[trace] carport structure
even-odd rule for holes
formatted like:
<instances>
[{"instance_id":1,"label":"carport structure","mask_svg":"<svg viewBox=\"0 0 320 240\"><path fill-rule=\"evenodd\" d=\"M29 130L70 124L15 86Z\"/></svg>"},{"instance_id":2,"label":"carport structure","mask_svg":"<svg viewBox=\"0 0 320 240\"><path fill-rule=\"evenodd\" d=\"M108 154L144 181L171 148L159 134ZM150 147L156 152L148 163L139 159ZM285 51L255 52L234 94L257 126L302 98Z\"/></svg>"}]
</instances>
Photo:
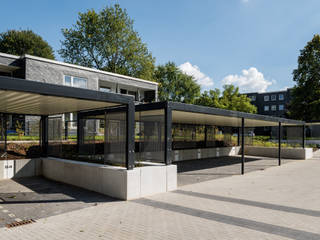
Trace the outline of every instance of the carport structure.
<instances>
[{"instance_id":1,"label":"carport structure","mask_svg":"<svg viewBox=\"0 0 320 240\"><path fill-rule=\"evenodd\" d=\"M54 122L50 122L52 116L61 115L67 113L76 113L81 117L81 113L99 109L106 112L108 109L121 107L123 110L125 142L123 150L123 154L125 159L125 165L127 169L132 169L134 166L134 103L131 97L112 93L107 93L90 90L44 83L40 82L15 78L0 76L0 112L3 119L2 124L2 131L4 146L4 153L7 149L7 142L6 119L8 114L19 114L37 116L41 116L40 125L40 144L43 157L51 154L48 151L50 147L49 131L55 132L61 130L60 124L56 130ZM84 127L80 118L77 120L77 149L80 150L84 141Z\"/></svg>"},{"instance_id":2,"label":"carport structure","mask_svg":"<svg viewBox=\"0 0 320 240\"><path fill-rule=\"evenodd\" d=\"M276 130L278 148L277 157L279 166L281 163L281 147L283 131L284 128L295 127L295 132L298 128L298 141L304 149L305 135L305 122L275 117L240 112L201 106L171 102L159 102L136 106L136 157L138 154L141 161L149 161L164 162L168 165L176 161L189 160L212 157L227 156L241 154L241 174L245 173L245 137L253 134L249 129L271 127Z\"/></svg>"}]
</instances>

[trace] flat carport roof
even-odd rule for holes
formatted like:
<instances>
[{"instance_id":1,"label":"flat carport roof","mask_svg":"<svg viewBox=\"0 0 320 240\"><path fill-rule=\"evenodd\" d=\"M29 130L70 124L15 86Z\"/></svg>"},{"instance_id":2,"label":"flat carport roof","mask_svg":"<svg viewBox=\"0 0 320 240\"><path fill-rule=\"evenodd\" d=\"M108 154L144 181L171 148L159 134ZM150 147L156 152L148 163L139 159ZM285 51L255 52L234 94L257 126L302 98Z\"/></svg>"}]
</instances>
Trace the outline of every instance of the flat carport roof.
<instances>
[{"instance_id":1,"label":"flat carport roof","mask_svg":"<svg viewBox=\"0 0 320 240\"><path fill-rule=\"evenodd\" d=\"M45 83L22 79L0 76L0 112L4 113L8 113L32 115L54 115L69 112L75 112L106 108L115 106L126 105L132 102L132 98L128 96L124 96L119 94L107 93L91 90L71 87Z\"/></svg>"},{"instance_id":2,"label":"flat carport roof","mask_svg":"<svg viewBox=\"0 0 320 240\"><path fill-rule=\"evenodd\" d=\"M288 126L305 125L304 121L295 120L277 117L234 111L209 107L181 103L171 102L158 102L160 103L155 103L139 105L136 106L136 112L152 110L168 109L172 118L172 123L177 123L213 125L221 126L242 127L242 118L246 119L245 120L245 127L254 127L277 126L279 125L279 121L283 126ZM150 112L150 116L153 115L161 115L161 111L157 112ZM148 115L147 111L145 114Z\"/></svg>"}]
</instances>

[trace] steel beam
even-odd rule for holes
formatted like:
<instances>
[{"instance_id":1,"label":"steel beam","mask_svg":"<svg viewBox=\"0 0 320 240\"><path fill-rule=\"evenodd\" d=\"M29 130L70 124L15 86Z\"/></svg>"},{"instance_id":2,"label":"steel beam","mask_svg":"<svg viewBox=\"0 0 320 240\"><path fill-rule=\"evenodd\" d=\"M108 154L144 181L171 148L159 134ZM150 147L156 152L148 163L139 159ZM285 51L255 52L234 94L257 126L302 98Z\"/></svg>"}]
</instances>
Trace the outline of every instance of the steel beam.
<instances>
[{"instance_id":1,"label":"steel beam","mask_svg":"<svg viewBox=\"0 0 320 240\"><path fill-rule=\"evenodd\" d=\"M281 166L281 145L282 135L282 131L281 122L279 122L278 131L278 165Z\"/></svg>"},{"instance_id":2,"label":"steel beam","mask_svg":"<svg viewBox=\"0 0 320 240\"><path fill-rule=\"evenodd\" d=\"M305 138L306 136L305 125L302 125L302 148L305 148Z\"/></svg>"},{"instance_id":3,"label":"steel beam","mask_svg":"<svg viewBox=\"0 0 320 240\"><path fill-rule=\"evenodd\" d=\"M244 172L245 158L244 152L245 153L244 135L245 120L243 117L241 120L241 154L242 152L241 159L241 173L243 176Z\"/></svg>"},{"instance_id":4,"label":"steel beam","mask_svg":"<svg viewBox=\"0 0 320 240\"><path fill-rule=\"evenodd\" d=\"M168 101L165 107L165 154L165 163L166 165L170 165L172 162L172 140L172 110L171 105Z\"/></svg>"},{"instance_id":5,"label":"steel beam","mask_svg":"<svg viewBox=\"0 0 320 240\"><path fill-rule=\"evenodd\" d=\"M130 170L134 168L135 154L135 109L134 102L132 101L127 105L126 118L126 132L127 136L126 141L126 166L128 170Z\"/></svg>"},{"instance_id":6,"label":"steel beam","mask_svg":"<svg viewBox=\"0 0 320 240\"><path fill-rule=\"evenodd\" d=\"M46 157L48 154L48 116L46 115L42 115L41 118L41 147L42 153L41 155Z\"/></svg>"}]
</instances>

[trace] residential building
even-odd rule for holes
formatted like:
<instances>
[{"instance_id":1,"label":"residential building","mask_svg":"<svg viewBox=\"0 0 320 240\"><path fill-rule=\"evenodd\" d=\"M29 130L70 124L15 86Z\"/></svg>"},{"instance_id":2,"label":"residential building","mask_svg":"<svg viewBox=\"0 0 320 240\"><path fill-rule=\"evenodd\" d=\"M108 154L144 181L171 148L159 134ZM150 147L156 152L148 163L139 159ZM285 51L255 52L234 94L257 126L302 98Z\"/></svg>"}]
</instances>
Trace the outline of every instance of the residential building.
<instances>
[{"instance_id":1,"label":"residential building","mask_svg":"<svg viewBox=\"0 0 320 240\"><path fill-rule=\"evenodd\" d=\"M136 103L148 103L157 101L158 84L156 82L148 81L136 78L108 72L86 67L38 57L28 55L18 56L2 53L0 53L0 76L7 76L53 84L70 86L79 88L83 88L132 96ZM15 129L15 124L18 120L24 123L24 115L10 115L9 120L9 127L13 132ZM75 120L75 114L68 114L64 116L68 120Z\"/></svg>"},{"instance_id":2,"label":"residential building","mask_svg":"<svg viewBox=\"0 0 320 240\"><path fill-rule=\"evenodd\" d=\"M257 113L259 114L272 116L281 117L286 117L286 114L288 109L288 105L291 99L291 89L286 89L288 90L281 91L277 91L260 93L256 92L250 93L244 93L251 99L251 103L257 107Z\"/></svg>"}]
</instances>

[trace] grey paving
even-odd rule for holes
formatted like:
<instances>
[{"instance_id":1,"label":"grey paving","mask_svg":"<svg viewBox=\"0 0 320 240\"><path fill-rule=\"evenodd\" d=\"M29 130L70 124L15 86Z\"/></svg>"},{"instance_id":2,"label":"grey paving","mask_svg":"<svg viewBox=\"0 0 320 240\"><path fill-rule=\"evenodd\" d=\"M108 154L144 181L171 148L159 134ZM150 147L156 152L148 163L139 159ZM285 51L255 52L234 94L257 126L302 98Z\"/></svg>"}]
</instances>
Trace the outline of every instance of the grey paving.
<instances>
[{"instance_id":1,"label":"grey paving","mask_svg":"<svg viewBox=\"0 0 320 240\"><path fill-rule=\"evenodd\" d=\"M115 201L115 199L90 191L64 184L52 181L39 177L33 177L29 178L24 178L12 180L0 180L0 227L2 227L6 224L15 221L15 219L33 219L35 220L52 216L96 205L101 202L106 203L106 202Z\"/></svg>"},{"instance_id":2,"label":"grey paving","mask_svg":"<svg viewBox=\"0 0 320 240\"><path fill-rule=\"evenodd\" d=\"M320 187L320 158L318 154L314 159L305 161L293 161L281 166L268 167L263 171L254 171L243 175L234 175L193 184L182 186L177 191L148 197L131 201L112 201L49 217L40 219L36 223L11 229L0 228L0 239L6 240L21 239L27 240L48 239L75 239L79 240L92 239L153 239L185 239L189 240L200 239L208 239L227 240L231 239L244 240L286 240L290 239L303 240L311 240L320 239Z\"/></svg>"},{"instance_id":3,"label":"grey paving","mask_svg":"<svg viewBox=\"0 0 320 240\"><path fill-rule=\"evenodd\" d=\"M224 177L228 177L241 174L241 156L230 156L226 157L222 157L194 160L184 161L173 163L177 165L178 173L178 186L182 186L220 178ZM245 173L256 171L262 171L270 167L278 166L278 159L273 158L250 156L245 156ZM282 159L282 165L296 160Z\"/></svg>"}]
</instances>

